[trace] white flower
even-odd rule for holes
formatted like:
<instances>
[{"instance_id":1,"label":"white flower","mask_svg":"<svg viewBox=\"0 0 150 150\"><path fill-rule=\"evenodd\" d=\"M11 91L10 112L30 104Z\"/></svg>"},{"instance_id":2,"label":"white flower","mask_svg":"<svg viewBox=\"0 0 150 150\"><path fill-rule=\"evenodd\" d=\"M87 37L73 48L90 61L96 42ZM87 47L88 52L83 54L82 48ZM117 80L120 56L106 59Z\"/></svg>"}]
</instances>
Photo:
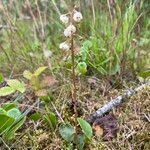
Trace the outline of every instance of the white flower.
<instances>
[{"instance_id":1,"label":"white flower","mask_svg":"<svg viewBox=\"0 0 150 150\"><path fill-rule=\"evenodd\" d=\"M76 11L75 12L73 16L73 20L76 22L80 22L83 18L82 14L80 12Z\"/></svg>"},{"instance_id":2,"label":"white flower","mask_svg":"<svg viewBox=\"0 0 150 150\"><path fill-rule=\"evenodd\" d=\"M64 14L60 16L60 20L65 24L67 24L69 22L69 18Z\"/></svg>"},{"instance_id":3,"label":"white flower","mask_svg":"<svg viewBox=\"0 0 150 150\"><path fill-rule=\"evenodd\" d=\"M64 31L64 35L67 37L71 37L76 31L76 27L74 25L70 24Z\"/></svg>"},{"instance_id":4,"label":"white flower","mask_svg":"<svg viewBox=\"0 0 150 150\"><path fill-rule=\"evenodd\" d=\"M69 50L70 48L70 46L65 42L64 42L60 44L59 47L60 49L65 50Z\"/></svg>"},{"instance_id":5,"label":"white flower","mask_svg":"<svg viewBox=\"0 0 150 150\"><path fill-rule=\"evenodd\" d=\"M35 53L30 52L29 55L32 57L36 56L33 54Z\"/></svg>"},{"instance_id":6,"label":"white flower","mask_svg":"<svg viewBox=\"0 0 150 150\"><path fill-rule=\"evenodd\" d=\"M50 50L44 50L44 56L46 59L50 57L51 57L52 53Z\"/></svg>"}]
</instances>

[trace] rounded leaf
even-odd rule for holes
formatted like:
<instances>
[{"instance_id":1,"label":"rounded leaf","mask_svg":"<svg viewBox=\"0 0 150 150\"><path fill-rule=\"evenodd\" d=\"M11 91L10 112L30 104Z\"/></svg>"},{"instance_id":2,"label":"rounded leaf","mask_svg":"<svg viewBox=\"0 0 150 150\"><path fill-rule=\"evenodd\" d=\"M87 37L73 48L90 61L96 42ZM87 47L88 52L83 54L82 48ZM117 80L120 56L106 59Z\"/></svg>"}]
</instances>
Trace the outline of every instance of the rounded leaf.
<instances>
[{"instance_id":1,"label":"rounded leaf","mask_svg":"<svg viewBox=\"0 0 150 150\"><path fill-rule=\"evenodd\" d=\"M78 73L83 75L86 74L87 70L87 64L84 62L79 62L77 66L77 69Z\"/></svg>"},{"instance_id":2,"label":"rounded leaf","mask_svg":"<svg viewBox=\"0 0 150 150\"><path fill-rule=\"evenodd\" d=\"M19 118L21 116L21 112L18 110L20 109L14 108L10 110L8 112L7 110L7 115L10 117L14 118L15 120Z\"/></svg>"},{"instance_id":3,"label":"rounded leaf","mask_svg":"<svg viewBox=\"0 0 150 150\"><path fill-rule=\"evenodd\" d=\"M68 142L69 142L73 141L75 132L75 130L73 126L69 124L64 124L60 126L59 131L63 139L67 141Z\"/></svg>"}]
</instances>

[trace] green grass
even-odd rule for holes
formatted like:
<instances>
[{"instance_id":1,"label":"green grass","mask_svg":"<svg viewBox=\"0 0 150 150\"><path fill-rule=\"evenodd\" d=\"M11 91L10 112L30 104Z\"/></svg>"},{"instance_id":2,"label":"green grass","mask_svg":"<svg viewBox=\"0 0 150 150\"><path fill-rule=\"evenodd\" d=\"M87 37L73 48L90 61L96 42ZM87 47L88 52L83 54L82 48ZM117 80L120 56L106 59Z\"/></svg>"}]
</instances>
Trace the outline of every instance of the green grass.
<instances>
[{"instance_id":1,"label":"green grass","mask_svg":"<svg viewBox=\"0 0 150 150\"><path fill-rule=\"evenodd\" d=\"M81 3L81 11L83 12L84 20L80 28L82 36L82 41L89 40L92 42L93 47L89 50L88 65L94 73L102 75L110 75L118 73L120 74L125 72L129 70L134 72L135 71L140 71L139 68L143 68L148 61L137 55L141 52L140 47L143 41L144 46L146 46L145 52L148 53L147 48L149 44L149 36L147 31L149 27L149 20L146 18L147 10L143 10L144 5L146 8L146 3L141 2L140 9L136 10L135 6L136 2L132 3L128 2L123 9L121 4L117 3L114 8L112 7L110 11L114 11L114 14L110 14L108 5L102 1L100 3L96 0L93 4L93 8L89 3L82 7L84 3ZM35 68L41 65L47 63L43 56L43 50L41 36L41 21L37 11L37 7L35 2L30 3L32 11L34 14L35 20L28 19L30 20L19 19L23 16L29 15L32 19L29 9L23 11L26 13L22 13L22 7L25 3L23 1L17 2L15 0L15 4L8 13L8 15L6 18L6 13L2 13L2 24L8 24L8 26L12 26L12 29L3 30L1 34L3 38L1 39L2 47L1 57L0 58L2 63L0 65L10 71L13 66L19 71L23 71L22 67L19 67L20 63L26 68ZM41 11L45 34L45 38L44 42L46 45L46 49L52 50L53 54L52 60L56 60L61 56L60 51L58 47L62 37L61 32L63 32L63 27L59 21L59 16L52 2L50 2L45 8L43 3L39 3ZM56 3L61 12L65 12L65 7L63 8ZM134 39L136 39L136 47L134 44ZM140 18L144 18L143 23L139 22L143 19ZM143 60L141 64L136 62ZM53 65L54 69L57 65L56 63ZM111 16L113 18L111 21Z\"/></svg>"}]
</instances>

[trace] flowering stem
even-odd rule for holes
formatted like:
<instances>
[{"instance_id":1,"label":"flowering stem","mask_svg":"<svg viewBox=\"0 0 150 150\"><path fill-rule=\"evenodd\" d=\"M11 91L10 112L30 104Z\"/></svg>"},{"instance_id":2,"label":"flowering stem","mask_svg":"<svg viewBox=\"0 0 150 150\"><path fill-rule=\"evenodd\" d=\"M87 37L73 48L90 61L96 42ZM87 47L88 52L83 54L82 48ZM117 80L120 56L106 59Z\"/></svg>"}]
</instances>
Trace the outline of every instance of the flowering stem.
<instances>
[{"instance_id":1,"label":"flowering stem","mask_svg":"<svg viewBox=\"0 0 150 150\"><path fill-rule=\"evenodd\" d=\"M71 39L71 51L72 65L72 84L73 82L72 86L73 84L72 93L72 103L74 108L75 118L75 131L76 129L75 139L77 139L77 125L78 127L77 119L78 115L77 108L77 95L76 91L77 93L76 88L76 82L75 67L75 61L74 46L74 39L72 34Z\"/></svg>"},{"instance_id":2,"label":"flowering stem","mask_svg":"<svg viewBox=\"0 0 150 150\"><path fill-rule=\"evenodd\" d=\"M78 117L77 110L77 101L76 86L76 82L75 67L75 63L74 56L75 58L74 51L74 39L72 34L71 41L71 51L72 65L72 80L73 84L72 95L72 103L74 106L75 119L77 120L77 115Z\"/></svg>"}]
</instances>

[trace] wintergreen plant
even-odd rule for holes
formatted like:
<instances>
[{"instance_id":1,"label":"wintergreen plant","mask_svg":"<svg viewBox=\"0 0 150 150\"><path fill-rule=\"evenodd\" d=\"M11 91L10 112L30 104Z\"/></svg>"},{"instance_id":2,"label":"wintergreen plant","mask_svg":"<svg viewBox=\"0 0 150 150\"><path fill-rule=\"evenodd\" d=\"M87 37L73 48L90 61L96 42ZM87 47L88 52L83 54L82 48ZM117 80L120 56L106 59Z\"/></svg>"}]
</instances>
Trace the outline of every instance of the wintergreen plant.
<instances>
[{"instance_id":1,"label":"wintergreen plant","mask_svg":"<svg viewBox=\"0 0 150 150\"><path fill-rule=\"evenodd\" d=\"M60 18L61 22L65 24L66 26L65 31L64 29L64 33L63 33L66 38L66 41L60 44L59 47L59 48L63 50L68 51L70 50L71 54L70 52L72 63L72 103L74 106L74 111L76 120L78 115L77 112L77 102L76 85L76 75L75 70L76 66L75 57L75 39L77 32L77 24L81 22L83 18L82 14L80 13L82 12L77 11L77 9L75 8L67 14L64 14L60 16Z\"/></svg>"},{"instance_id":2,"label":"wintergreen plant","mask_svg":"<svg viewBox=\"0 0 150 150\"><path fill-rule=\"evenodd\" d=\"M87 46L82 47L82 49L78 56L76 56L75 51L75 47L76 41L75 43L75 38L77 34L77 30L78 24L82 21L83 17L81 13L81 12L78 11L76 7L74 7L74 9L67 14L64 14L60 16L60 20L66 25L66 27L64 31L64 36L66 37L66 41L60 44L59 47L61 49L70 52L72 69L72 103L74 107L74 109L75 117L74 115L75 121L75 127L68 123L64 124L61 127L60 125L59 131L64 140L65 140L69 143L69 147L71 148L70 145L75 144L77 148L81 150L84 148L84 144L88 142L88 140L90 140L93 134L92 131L92 129L89 123L84 120L80 118L76 118L78 117L77 104L78 103L77 98L76 79L76 75L80 73L85 74L87 70L87 67L85 62L87 53L86 48L88 49L89 44L83 44ZM82 130L82 133L79 134L77 131L78 131L78 122ZM82 61L83 59L83 63Z\"/></svg>"}]
</instances>

